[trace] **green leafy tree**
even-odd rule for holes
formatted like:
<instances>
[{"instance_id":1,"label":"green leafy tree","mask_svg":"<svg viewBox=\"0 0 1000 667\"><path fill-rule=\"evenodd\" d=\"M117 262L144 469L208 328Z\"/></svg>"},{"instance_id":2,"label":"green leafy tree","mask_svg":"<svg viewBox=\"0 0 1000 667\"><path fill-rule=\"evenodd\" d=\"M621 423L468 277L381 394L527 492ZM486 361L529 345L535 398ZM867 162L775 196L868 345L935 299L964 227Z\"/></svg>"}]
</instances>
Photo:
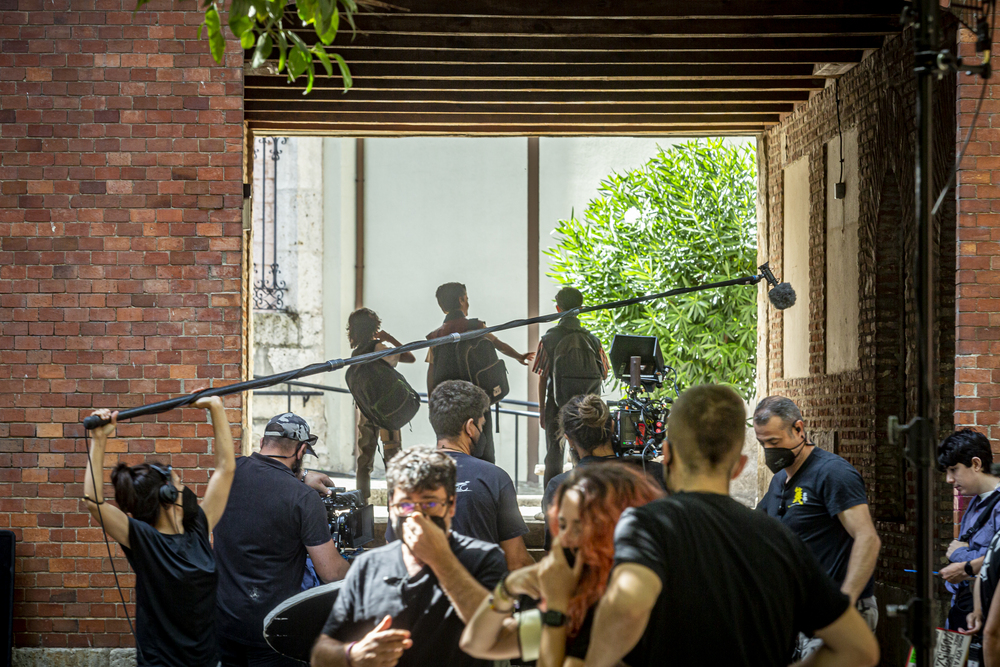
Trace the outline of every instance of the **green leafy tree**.
<instances>
[{"instance_id":1,"label":"green leafy tree","mask_svg":"<svg viewBox=\"0 0 1000 667\"><path fill-rule=\"evenodd\" d=\"M561 284L575 286L584 293L586 304L601 303L754 274L756 270L755 159L753 147L709 139L682 143L660 151L642 167L609 176L599 187L598 196L589 203L582 220L572 217L557 224L558 243L545 252L551 259L551 277ZM658 336L666 363L676 369L681 386L710 382L731 384L748 399L754 390L756 351L756 288L735 286L586 314L580 318L608 347L615 333Z\"/></svg>"},{"instance_id":2,"label":"green leafy tree","mask_svg":"<svg viewBox=\"0 0 1000 667\"><path fill-rule=\"evenodd\" d=\"M278 52L277 72L285 71L289 82L294 82L299 75L306 74L309 79L304 94L311 92L315 77L315 62L320 61L328 76L334 76L333 61L337 64L346 92L352 85L350 70L341 55L326 52L325 46L331 45L344 19L354 31L354 17L360 3L356 0L296 0L295 4L298 17L304 27L312 26L320 42L311 47L297 34L284 24L287 0L231 0L227 15L229 28L240 42L243 49L253 49L252 67L261 67L273 54L276 47ZM205 17L198 31L199 40L206 30L212 56L217 63L221 62L225 51L225 38L222 27L223 0L202 0ZM386 6L377 0L361 0L361 5ZM137 0L137 10L150 0Z\"/></svg>"}]
</instances>

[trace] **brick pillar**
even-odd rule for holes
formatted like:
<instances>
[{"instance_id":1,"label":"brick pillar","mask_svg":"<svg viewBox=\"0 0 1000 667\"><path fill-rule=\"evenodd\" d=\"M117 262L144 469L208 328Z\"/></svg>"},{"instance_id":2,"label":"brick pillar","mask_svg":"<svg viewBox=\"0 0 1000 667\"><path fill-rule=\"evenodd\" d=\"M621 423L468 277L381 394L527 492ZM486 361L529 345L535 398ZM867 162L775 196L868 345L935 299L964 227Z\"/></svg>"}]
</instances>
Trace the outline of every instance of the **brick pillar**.
<instances>
[{"instance_id":1,"label":"brick pillar","mask_svg":"<svg viewBox=\"0 0 1000 667\"><path fill-rule=\"evenodd\" d=\"M129 407L241 377L241 294L242 54L232 40L223 66L212 62L206 41L196 40L199 11L172 11L178 3L158 1L133 14L135 0L0 0L0 467L0 527L12 529L18 538L14 637L18 647L115 647L132 645L102 536L81 500L86 451L80 419L96 407ZM183 410L119 426L120 440L109 443L109 461L139 462L154 453L181 471L182 480L202 495L212 460L203 410ZM115 562L130 603L134 578L118 547ZM235 435L240 436L241 396L226 400Z\"/></svg>"}]
</instances>

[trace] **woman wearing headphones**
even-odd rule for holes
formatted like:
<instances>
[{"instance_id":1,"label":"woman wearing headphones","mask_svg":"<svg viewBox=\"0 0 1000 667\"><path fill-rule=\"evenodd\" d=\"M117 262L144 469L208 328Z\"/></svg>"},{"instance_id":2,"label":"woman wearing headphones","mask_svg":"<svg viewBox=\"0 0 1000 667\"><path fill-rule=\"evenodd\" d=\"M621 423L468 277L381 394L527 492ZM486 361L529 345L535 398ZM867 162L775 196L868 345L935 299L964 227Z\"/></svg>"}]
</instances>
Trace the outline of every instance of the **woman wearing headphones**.
<instances>
[{"instance_id":1,"label":"woman wearing headphones","mask_svg":"<svg viewBox=\"0 0 1000 667\"><path fill-rule=\"evenodd\" d=\"M117 413L103 408L93 413L111 422L93 431L84 488L88 509L107 535L120 544L136 575L136 636L138 665L173 667L215 667L219 660L214 626L217 574L209 535L224 512L235 470L235 460L232 436L221 398L200 398L192 407L209 409L214 431L215 468L200 506L194 492L181 483L178 474L169 466L146 462L133 466L119 462L110 474L118 507L103 503L103 482L96 485L94 470L103 470L107 438L114 433Z\"/></svg>"}]
</instances>

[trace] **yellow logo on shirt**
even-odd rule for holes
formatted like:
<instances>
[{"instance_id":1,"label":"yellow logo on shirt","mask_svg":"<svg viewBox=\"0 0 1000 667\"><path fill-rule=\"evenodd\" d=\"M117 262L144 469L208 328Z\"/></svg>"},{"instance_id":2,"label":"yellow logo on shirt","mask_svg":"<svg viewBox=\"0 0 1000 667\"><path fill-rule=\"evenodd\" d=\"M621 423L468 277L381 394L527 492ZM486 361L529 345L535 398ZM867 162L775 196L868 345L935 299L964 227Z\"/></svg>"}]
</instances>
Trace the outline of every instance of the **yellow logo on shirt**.
<instances>
[{"instance_id":1,"label":"yellow logo on shirt","mask_svg":"<svg viewBox=\"0 0 1000 667\"><path fill-rule=\"evenodd\" d=\"M796 487L794 491L794 497L792 501L789 506L803 505L808 501L808 496L806 492L800 487Z\"/></svg>"}]
</instances>

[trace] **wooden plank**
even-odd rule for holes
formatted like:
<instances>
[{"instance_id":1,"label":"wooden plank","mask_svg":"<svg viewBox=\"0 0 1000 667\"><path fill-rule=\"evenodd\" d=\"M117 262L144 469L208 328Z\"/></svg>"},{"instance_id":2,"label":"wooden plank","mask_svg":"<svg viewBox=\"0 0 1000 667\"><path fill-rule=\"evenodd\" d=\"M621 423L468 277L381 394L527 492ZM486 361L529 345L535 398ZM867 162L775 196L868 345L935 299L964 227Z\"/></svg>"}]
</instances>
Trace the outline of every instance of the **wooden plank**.
<instances>
[{"instance_id":1,"label":"wooden plank","mask_svg":"<svg viewBox=\"0 0 1000 667\"><path fill-rule=\"evenodd\" d=\"M352 78L359 85L373 85L376 79L404 79L417 80L440 79L451 81L455 79L480 80L508 79L533 80L582 80L595 79L606 81L641 78L652 81L661 81L677 79L730 78L748 79L793 78L813 78L814 64L774 64L763 66L744 64L684 64L666 65L649 63L631 64L517 64L509 65L489 63L441 63L435 64L350 62Z\"/></svg>"},{"instance_id":2,"label":"wooden plank","mask_svg":"<svg viewBox=\"0 0 1000 667\"><path fill-rule=\"evenodd\" d=\"M671 17L730 17L735 18L868 16L875 15L899 15L901 3L895 0L825 0L821 2L804 2L800 0L757 0L737 2L730 0L699 0L695 2L665 2L661 0L631 0L626 4L613 0L574 0L570 2L539 2L535 0L478 0L473 4L465 0L392 0L391 4L411 13L421 12L435 14L465 14L544 17L579 16L613 18L623 15L636 18Z\"/></svg>"},{"instance_id":3,"label":"wooden plank","mask_svg":"<svg viewBox=\"0 0 1000 667\"><path fill-rule=\"evenodd\" d=\"M308 96L303 96L305 85L301 78L297 84L288 84L283 78L247 76L244 81L244 99L282 99L295 100L316 99L334 100L346 104L365 104L371 102L411 103L415 104L441 102L454 103L509 104L536 103L579 103L588 102L612 104L648 104L669 103L708 104L738 102L781 102L790 103L807 101L810 93L806 90L708 91L691 90L685 91L558 91L532 90L504 91L392 90L376 90L354 87L345 95L341 89L316 87Z\"/></svg>"},{"instance_id":4,"label":"wooden plank","mask_svg":"<svg viewBox=\"0 0 1000 667\"><path fill-rule=\"evenodd\" d=\"M277 121L252 121L250 127L262 133L279 133L285 136L340 136L363 137L386 136L641 136L742 136L766 131L769 124L691 125L668 125L639 127L619 126L593 128L588 127L532 125L498 126L481 125L472 127L412 125L403 124L374 126L362 123L334 125L322 123L281 120Z\"/></svg>"},{"instance_id":5,"label":"wooden plank","mask_svg":"<svg viewBox=\"0 0 1000 667\"><path fill-rule=\"evenodd\" d=\"M752 37L700 36L671 37L585 36L566 36L555 40L543 35L491 35L437 34L417 35L370 33L342 31L333 42L336 47L427 49L472 49L490 51L515 51L530 50L553 51L579 51L611 49L629 51L659 50L688 52L708 50L719 51L834 50L863 50L880 48L885 37L881 35L850 35L834 34L818 36L756 36ZM313 30L309 28L293 28L301 23L293 18L289 24L309 45L318 41Z\"/></svg>"},{"instance_id":6,"label":"wooden plank","mask_svg":"<svg viewBox=\"0 0 1000 667\"><path fill-rule=\"evenodd\" d=\"M785 79L772 77L755 79L670 79L666 80L612 79L563 80L559 79L526 80L504 79L481 80L475 79L416 79L394 78L372 79L358 83L345 95L349 95L358 90L457 91L500 91L513 93L527 91L605 92L610 91L727 91L783 90L822 90L826 84L823 78ZM317 74L313 89L330 88L343 92L341 78ZM248 77L256 80L268 79L278 85L287 80L282 76L266 77ZM299 77L295 85L305 88L305 77Z\"/></svg>"},{"instance_id":7,"label":"wooden plank","mask_svg":"<svg viewBox=\"0 0 1000 667\"><path fill-rule=\"evenodd\" d=\"M245 110L245 116L250 123L255 119L284 119L290 121L315 122L320 121L331 124L365 124L371 126L382 124L412 124L425 125L444 124L457 127L481 125L512 125L583 126L600 127L606 125L638 126L643 125L696 125L770 123L778 123L780 118L778 113L736 113L720 114L698 113L666 114L507 114L491 113L487 114L395 113L333 112L320 110L310 111L299 108L292 110L286 105L271 103L255 103L260 104L272 104L279 108Z\"/></svg>"},{"instance_id":8,"label":"wooden plank","mask_svg":"<svg viewBox=\"0 0 1000 667\"><path fill-rule=\"evenodd\" d=\"M391 48L336 45L325 48L330 53L338 53L351 64L381 62L437 64L446 63L537 64L592 64L596 65L671 64L711 64L728 63L732 64L809 63L859 63L863 55L863 50L804 50L786 51L776 50L730 51L702 50L693 51L633 50L598 50L582 51L560 50L510 50L506 51L459 49L415 49L400 47Z\"/></svg>"},{"instance_id":9,"label":"wooden plank","mask_svg":"<svg viewBox=\"0 0 1000 667\"><path fill-rule=\"evenodd\" d=\"M358 13L355 18L358 30L366 33L423 34L471 34L500 36L515 34L554 38L573 35L687 37L700 35L713 37L794 36L847 34L852 35L885 35L900 32L898 16L884 17L778 18L652 18L648 19L618 18L531 18L519 17L447 16L411 13Z\"/></svg>"},{"instance_id":10,"label":"wooden plank","mask_svg":"<svg viewBox=\"0 0 1000 667\"><path fill-rule=\"evenodd\" d=\"M361 114L458 114L479 115L483 114L504 115L560 115L574 117L584 116L685 114L694 111L716 115L734 113L786 113L794 110L794 105L789 103L758 103L748 102L705 105L683 104L584 104L574 103L552 104L515 104L511 103L483 104L415 103L373 103L348 105L341 102L293 94L284 99L261 100L245 97L245 112L290 111Z\"/></svg>"}]
</instances>

